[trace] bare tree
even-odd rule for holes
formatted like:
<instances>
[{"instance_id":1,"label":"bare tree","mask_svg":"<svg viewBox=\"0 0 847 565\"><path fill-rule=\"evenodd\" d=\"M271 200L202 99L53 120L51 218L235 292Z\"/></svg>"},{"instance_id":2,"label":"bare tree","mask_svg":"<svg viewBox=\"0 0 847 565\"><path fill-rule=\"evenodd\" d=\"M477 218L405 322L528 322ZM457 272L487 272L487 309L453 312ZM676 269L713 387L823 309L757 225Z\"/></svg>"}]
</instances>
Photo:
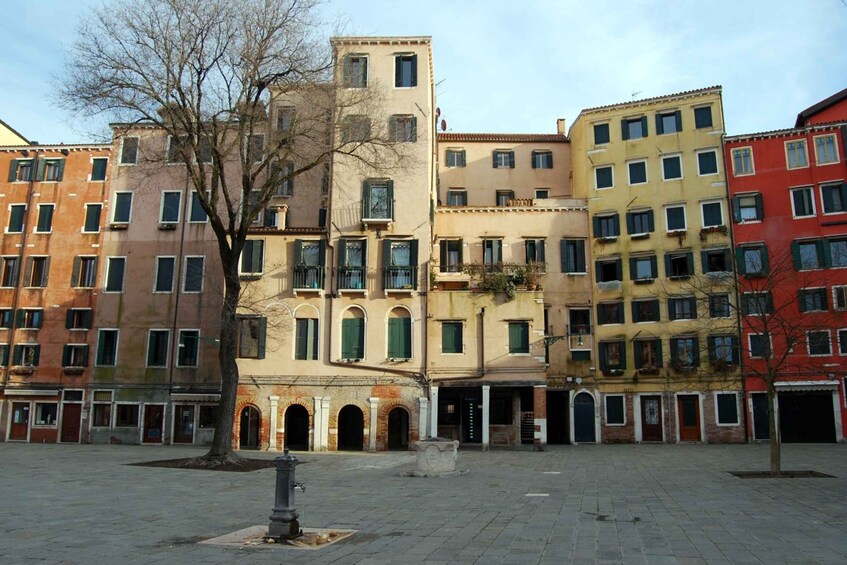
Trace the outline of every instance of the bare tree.
<instances>
[{"instance_id":1,"label":"bare tree","mask_svg":"<svg viewBox=\"0 0 847 565\"><path fill-rule=\"evenodd\" d=\"M251 223L285 182L330 162L333 155L346 154L362 166L384 171L400 165L402 155L388 134L387 119L379 115L382 108L379 85L371 83L368 88L343 88L345 76L338 78L325 26L317 17L316 0L115 0L93 11L79 29L59 90L59 97L69 110L93 115L102 114L125 124L116 130L118 136L140 124L155 128L172 141L166 154L152 157L153 161L180 163L208 216L216 238L223 276L223 304L220 314L220 346L221 398L213 443L205 459L211 463L238 460L231 443L238 376L236 315L241 295L239 261ZM296 111L286 114L272 110L283 100Z\"/></svg>"}]
</instances>

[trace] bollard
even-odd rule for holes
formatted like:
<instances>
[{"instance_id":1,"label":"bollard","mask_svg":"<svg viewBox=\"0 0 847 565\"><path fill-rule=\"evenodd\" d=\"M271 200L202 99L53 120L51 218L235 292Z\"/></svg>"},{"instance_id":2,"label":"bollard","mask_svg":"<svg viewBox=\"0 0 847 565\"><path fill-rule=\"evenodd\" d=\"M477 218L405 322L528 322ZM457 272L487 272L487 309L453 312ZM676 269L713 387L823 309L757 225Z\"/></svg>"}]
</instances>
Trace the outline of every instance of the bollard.
<instances>
[{"instance_id":1,"label":"bollard","mask_svg":"<svg viewBox=\"0 0 847 565\"><path fill-rule=\"evenodd\" d=\"M289 450L285 448L283 456L275 458L276 469L275 502L272 513L269 517L270 521L267 537L279 540L293 539L301 535L296 509L294 505L295 500L294 491L296 485L304 489L303 485L295 482L295 468L299 462L296 457L289 455Z\"/></svg>"}]
</instances>

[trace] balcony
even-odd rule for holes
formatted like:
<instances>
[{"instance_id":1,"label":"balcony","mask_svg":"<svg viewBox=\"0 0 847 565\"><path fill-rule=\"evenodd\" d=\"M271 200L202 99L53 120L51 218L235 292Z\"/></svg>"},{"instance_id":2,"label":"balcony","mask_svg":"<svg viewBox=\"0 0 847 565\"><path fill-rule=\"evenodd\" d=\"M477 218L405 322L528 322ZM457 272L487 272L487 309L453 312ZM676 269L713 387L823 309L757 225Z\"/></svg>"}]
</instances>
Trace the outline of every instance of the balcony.
<instances>
[{"instance_id":1,"label":"balcony","mask_svg":"<svg viewBox=\"0 0 847 565\"><path fill-rule=\"evenodd\" d=\"M308 293L312 292L322 294L324 284L325 270L323 266L298 265L294 267L294 277L293 286L295 297L299 293Z\"/></svg>"},{"instance_id":2,"label":"balcony","mask_svg":"<svg viewBox=\"0 0 847 565\"><path fill-rule=\"evenodd\" d=\"M338 268L338 288L339 292L357 293L363 293L367 296L367 275L366 268L362 266L346 266Z\"/></svg>"},{"instance_id":3,"label":"balcony","mask_svg":"<svg viewBox=\"0 0 847 565\"><path fill-rule=\"evenodd\" d=\"M418 266L393 266L383 269L383 287L386 292L410 292L417 289L418 273Z\"/></svg>"}]
</instances>

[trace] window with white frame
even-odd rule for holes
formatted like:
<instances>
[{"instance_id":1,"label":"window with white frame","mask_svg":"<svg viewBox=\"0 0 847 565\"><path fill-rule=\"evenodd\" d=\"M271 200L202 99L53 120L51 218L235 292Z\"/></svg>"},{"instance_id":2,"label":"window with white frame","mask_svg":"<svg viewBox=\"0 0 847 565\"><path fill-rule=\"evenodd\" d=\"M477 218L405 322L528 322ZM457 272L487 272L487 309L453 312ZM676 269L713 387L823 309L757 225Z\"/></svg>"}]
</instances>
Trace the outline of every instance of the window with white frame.
<instances>
[{"instance_id":1,"label":"window with white frame","mask_svg":"<svg viewBox=\"0 0 847 565\"><path fill-rule=\"evenodd\" d=\"M208 216L206 212L203 208L200 199L200 195L195 191L192 193L189 210L189 223L204 223L208 220ZM206 196L208 201L209 196L209 192L207 190Z\"/></svg>"},{"instance_id":2,"label":"window with white frame","mask_svg":"<svg viewBox=\"0 0 847 565\"><path fill-rule=\"evenodd\" d=\"M672 180L681 179L683 175L682 170L682 164L681 155L666 155L662 157L662 166L663 180L667 181Z\"/></svg>"},{"instance_id":3,"label":"window with white frame","mask_svg":"<svg viewBox=\"0 0 847 565\"><path fill-rule=\"evenodd\" d=\"M104 157L95 157L91 159L92 168L89 177L89 181L94 182L101 182L106 180L108 162L108 158Z\"/></svg>"},{"instance_id":4,"label":"window with white frame","mask_svg":"<svg viewBox=\"0 0 847 565\"><path fill-rule=\"evenodd\" d=\"M88 344L66 344L63 348L63 353L62 366L68 368L85 368L88 364Z\"/></svg>"},{"instance_id":5,"label":"window with white frame","mask_svg":"<svg viewBox=\"0 0 847 565\"><path fill-rule=\"evenodd\" d=\"M594 141L594 145L602 145L610 143L610 131L608 121L603 123L596 123L593 125Z\"/></svg>"},{"instance_id":6,"label":"window with white frame","mask_svg":"<svg viewBox=\"0 0 847 565\"><path fill-rule=\"evenodd\" d=\"M833 214L847 212L847 183L836 183L834 184L825 184L821 186L821 197L823 214Z\"/></svg>"},{"instance_id":7,"label":"window with white frame","mask_svg":"<svg viewBox=\"0 0 847 565\"><path fill-rule=\"evenodd\" d=\"M835 310L847 310L847 286L832 286L833 302L833 306Z\"/></svg>"},{"instance_id":8,"label":"window with white frame","mask_svg":"<svg viewBox=\"0 0 847 565\"><path fill-rule=\"evenodd\" d=\"M628 183L630 186L644 184L648 182L647 173L647 164L646 160L639 160L637 161L631 161L627 163L628 173Z\"/></svg>"},{"instance_id":9,"label":"window with white frame","mask_svg":"<svg viewBox=\"0 0 847 565\"><path fill-rule=\"evenodd\" d=\"M131 219L131 215L133 192L115 192L114 205L111 222L116 223L129 223Z\"/></svg>"},{"instance_id":10,"label":"window with white frame","mask_svg":"<svg viewBox=\"0 0 847 565\"><path fill-rule=\"evenodd\" d=\"M493 168L515 168L515 155L513 150L493 150Z\"/></svg>"},{"instance_id":11,"label":"window with white frame","mask_svg":"<svg viewBox=\"0 0 847 565\"><path fill-rule=\"evenodd\" d=\"M622 395L605 395L605 404L606 424L612 426L621 426L626 424L625 401L625 397Z\"/></svg>"},{"instance_id":12,"label":"window with white frame","mask_svg":"<svg viewBox=\"0 0 847 565\"><path fill-rule=\"evenodd\" d=\"M733 203L735 222L761 221L763 218L763 202L761 193L749 193L737 195L733 198Z\"/></svg>"},{"instance_id":13,"label":"window with white frame","mask_svg":"<svg viewBox=\"0 0 847 565\"><path fill-rule=\"evenodd\" d=\"M185 266L182 289L183 293L201 293L203 289L205 258L204 256L189 256L185 258Z\"/></svg>"},{"instance_id":14,"label":"window with white frame","mask_svg":"<svg viewBox=\"0 0 847 565\"><path fill-rule=\"evenodd\" d=\"M553 169L553 156L552 151L546 150L536 150L532 152L532 168L537 169Z\"/></svg>"},{"instance_id":15,"label":"window with white frame","mask_svg":"<svg viewBox=\"0 0 847 565\"><path fill-rule=\"evenodd\" d=\"M55 204L38 204L38 213L37 222L35 228L35 233L50 233L52 230L52 222L55 208Z\"/></svg>"},{"instance_id":16,"label":"window with white frame","mask_svg":"<svg viewBox=\"0 0 847 565\"><path fill-rule=\"evenodd\" d=\"M447 195L447 205L451 207L467 206L468 200L467 195L467 191L463 189L449 189Z\"/></svg>"},{"instance_id":17,"label":"window with white frame","mask_svg":"<svg viewBox=\"0 0 847 565\"><path fill-rule=\"evenodd\" d=\"M595 188L596 190L612 188L614 185L614 181L613 166L609 165L604 166L599 166L594 168L595 178Z\"/></svg>"},{"instance_id":18,"label":"window with white frame","mask_svg":"<svg viewBox=\"0 0 847 565\"><path fill-rule=\"evenodd\" d=\"M177 367L198 367L200 331L195 329L179 329L178 342Z\"/></svg>"},{"instance_id":19,"label":"window with white frame","mask_svg":"<svg viewBox=\"0 0 847 565\"><path fill-rule=\"evenodd\" d=\"M713 175L718 174L718 164L717 151L714 150L697 151L698 171L699 176Z\"/></svg>"},{"instance_id":20,"label":"window with white frame","mask_svg":"<svg viewBox=\"0 0 847 565\"><path fill-rule=\"evenodd\" d=\"M121 152L119 165L136 164L137 162L139 150L139 137L123 136L121 144Z\"/></svg>"},{"instance_id":21,"label":"window with white frame","mask_svg":"<svg viewBox=\"0 0 847 565\"><path fill-rule=\"evenodd\" d=\"M26 209L26 204L11 204L9 207L9 221L6 229L6 233L22 233L24 226L24 220Z\"/></svg>"},{"instance_id":22,"label":"window with white frame","mask_svg":"<svg viewBox=\"0 0 847 565\"><path fill-rule=\"evenodd\" d=\"M772 313L774 309L772 297L770 291L764 291L760 292L745 292L742 296L742 310L744 315L761 316Z\"/></svg>"},{"instance_id":23,"label":"window with white frame","mask_svg":"<svg viewBox=\"0 0 847 565\"><path fill-rule=\"evenodd\" d=\"M536 200L543 199L548 199L549 197L549 189L543 188L537 188L536 190L535 188L535 193L534 197Z\"/></svg>"},{"instance_id":24,"label":"window with white frame","mask_svg":"<svg viewBox=\"0 0 847 565\"><path fill-rule=\"evenodd\" d=\"M816 162L819 165L834 163L838 162L837 142L834 134L819 136L814 137Z\"/></svg>"},{"instance_id":25,"label":"window with white frame","mask_svg":"<svg viewBox=\"0 0 847 565\"><path fill-rule=\"evenodd\" d=\"M685 206L680 205L675 206L668 206L665 208L666 224L666 229L668 232L677 231L683 231L687 229Z\"/></svg>"},{"instance_id":26,"label":"window with white frame","mask_svg":"<svg viewBox=\"0 0 847 565\"><path fill-rule=\"evenodd\" d=\"M816 215L813 191L813 187L804 187L791 190L791 198L793 214L795 218L815 216Z\"/></svg>"},{"instance_id":27,"label":"window with white frame","mask_svg":"<svg viewBox=\"0 0 847 565\"><path fill-rule=\"evenodd\" d=\"M838 268L847 267L847 239L843 238L829 238L824 241L824 245L828 246L829 256L829 266Z\"/></svg>"},{"instance_id":28,"label":"window with white frame","mask_svg":"<svg viewBox=\"0 0 847 565\"><path fill-rule=\"evenodd\" d=\"M166 329L151 329L148 331L147 362L145 366L155 368L163 368L167 367L169 350L170 330Z\"/></svg>"},{"instance_id":29,"label":"window with white frame","mask_svg":"<svg viewBox=\"0 0 847 565\"><path fill-rule=\"evenodd\" d=\"M117 357L118 347L119 330L115 329L98 329L97 353L95 362L96 366L115 366Z\"/></svg>"},{"instance_id":30,"label":"window with white frame","mask_svg":"<svg viewBox=\"0 0 847 565\"><path fill-rule=\"evenodd\" d=\"M716 413L716 421L719 426L738 425L739 423L738 397L737 393L720 393L715 393Z\"/></svg>"},{"instance_id":31,"label":"window with white frame","mask_svg":"<svg viewBox=\"0 0 847 565\"><path fill-rule=\"evenodd\" d=\"M724 226L723 212L722 205L720 201L701 202L702 224L704 228Z\"/></svg>"},{"instance_id":32,"label":"window with white frame","mask_svg":"<svg viewBox=\"0 0 847 565\"><path fill-rule=\"evenodd\" d=\"M91 427L102 427L107 428L111 427L111 420L113 392L108 390L95 390L92 394L92 410Z\"/></svg>"},{"instance_id":33,"label":"window with white frame","mask_svg":"<svg viewBox=\"0 0 847 565\"><path fill-rule=\"evenodd\" d=\"M787 168L791 169L804 167L808 166L808 158L806 144L805 140L794 140L785 142L785 147L787 163Z\"/></svg>"},{"instance_id":34,"label":"window with white frame","mask_svg":"<svg viewBox=\"0 0 847 565\"><path fill-rule=\"evenodd\" d=\"M153 293L169 293L173 292L173 283L175 268L175 257L171 256L160 256L156 258L156 266Z\"/></svg>"},{"instance_id":35,"label":"window with white frame","mask_svg":"<svg viewBox=\"0 0 847 565\"><path fill-rule=\"evenodd\" d=\"M806 334L807 348L809 356L827 356L832 355L830 332L827 330L817 330L815 331L807 331Z\"/></svg>"},{"instance_id":36,"label":"window with white frame","mask_svg":"<svg viewBox=\"0 0 847 565\"><path fill-rule=\"evenodd\" d=\"M35 408L35 417L34 426L56 426L58 413L58 403L47 403L37 402Z\"/></svg>"},{"instance_id":37,"label":"window with white frame","mask_svg":"<svg viewBox=\"0 0 847 565\"><path fill-rule=\"evenodd\" d=\"M138 404L118 403L115 406L116 417L115 415L115 428L137 428L139 423L139 412L140 408Z\"/></svg>"},{"instance_id":38,"label":"window with white frame","mask_svg":"<svg viewBox=\"0 0 847 565\"><path fill-rule=\"evenodd\" d=\"M179 222L180 214L181 193L178 191L163 191L162 193L160 209L160 215L159 219L160 223L170 224Z\"/></svg>"},{"instance_id":39,"label":"window with white frame","mask_svg":"<svg viewBox=\"0 0 847 565\"><path fill-rule=\"evenodd\" d=\"M26 280L25 285L31 288L42 288L47 287L50 258L45 256L29 256L27 260Z\"/></svg>"},{"instance_id":40,"label":"window with white frame","mask_svg":"<svg viewBox=\"0 0 847 565\"><path fill-rule=\"evenodd\" d=\"M734 177L735 176L751 175L755 173L752 147L739 147L741 148L736 148L731 151Z\"/></svg>"},{"instance_id":41,"label":"window with white frame","mask_svg":"<svg viewBox=\"0 0 847 565\"><path fill-rule=\"evenodd\" d=\"M770 356L772 349L772 340L770 339L770 335L759 333L748 334L748 352L751 358L767 358Z\"/></svg>"},{"instance_id":42,"label":"window with white frame","mask_svg":"<svg viewBox=\"0 0 847 565\"><path fill-rule=\"evenodd\" d=\"M247 240L242 251L240 270L241 274L250 275L258 275L263 273L264 247L264 240Z\"/></svg>"},{"instance_id":43,"label":"window with white frame","mask_svg":"<svg viewBox=\"0 0 847 565\"><path fill-rule=\"evenodd\" d=\"M828 310L827 297L826 289L822 287L820 288L806 288L800 289L798 296L799 308L802 313L810 312L819 312Z\"/></svg>"},{"instance_id":44,"label":"window with white frame","mask_svg":"<svg viewBox=\"0 0 847 565\"><path fill-rule=\"evenodd\" d=\"M102 204L98 203L85 204L85 219L83 229L82 228L83 233L96 233L100 232L100 221L102 210Z\"/></svg>"},{"instance_id":45,"label":"window with white frame","mask_svg":"<svg viewBox=\"0 0 847 565\"><path fill-rule=\"evenodd\" d=\"M709 313L711 318L727 318L731 316L731 305L729 295L730 294L721 293L717 294L713 294L709 295Z\"/></svg>"},{"instance_id":46,"label":"window with white frame","mask_svg":"<svg viewBox=\"0 0 847 565\"><path fill-rule=\"evenodd\" d=\"M119 293L124 291L124 284L126 261L126 257L108 257L106 265L106 279L104 289L105 292L110 292Z\"/></svg>"},{"instance_id":47,"label":"window with white frame","mask_svg":"<svg viewBox=\"0 0 847 565\"><path fill-rule=\"evenodd\" d=\"M837 334L838 338L839 355L847 355L847 329L839 329Z\"/></svg>"},{"instance_id":48,"label":"window with white frame","mask_svg":"<svg viewBox=\"0 0 847 565\"><path fill-rule=\"evenodd\" d=\"M344 60L344 86L348 88L364 88L368 86L368 58L366 54L348 54Z\"/></svg>"},{"instance_id":49,"label":"window with white frame","mask_svg":"<svg viewBox=\"0 0 847 565\"><path fill-rule=\"evenodd\" d=\"M457 148L448 148L446 151L446 167L466 167L466 153L465 149Z\"/></svg>"}]
</instances>

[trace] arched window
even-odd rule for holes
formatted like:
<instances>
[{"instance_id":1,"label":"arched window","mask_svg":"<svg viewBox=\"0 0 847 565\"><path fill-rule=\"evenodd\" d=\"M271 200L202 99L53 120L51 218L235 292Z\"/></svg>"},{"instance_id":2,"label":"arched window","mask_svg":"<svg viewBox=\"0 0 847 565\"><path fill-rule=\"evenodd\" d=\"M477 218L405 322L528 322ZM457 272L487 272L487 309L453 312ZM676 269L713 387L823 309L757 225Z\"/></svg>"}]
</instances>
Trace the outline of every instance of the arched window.
<instances>
[{"instance_id":1,"label":"arched window","mask_svg":"<svg viewBox=\"0 0 847 565\"><path fill-rule=\"evenodd\" d=\"M341 359L359 360L364 359L364 349L365 321L364 312L358 308L350 308L344 312L342 320L341 342Z\"/></svg>"},{"instance_id":2,"label":"arched window","mask_svg":"<svg viewBox=\"0 0 847 565\"><path fill-rule=\"evenodd\" d=\"M395 308L389 313L388 324L388 357L391 359L409 359L412 357L411 322L411 317L409 311L403 308Z\"/></svg>"}]
</instances>

